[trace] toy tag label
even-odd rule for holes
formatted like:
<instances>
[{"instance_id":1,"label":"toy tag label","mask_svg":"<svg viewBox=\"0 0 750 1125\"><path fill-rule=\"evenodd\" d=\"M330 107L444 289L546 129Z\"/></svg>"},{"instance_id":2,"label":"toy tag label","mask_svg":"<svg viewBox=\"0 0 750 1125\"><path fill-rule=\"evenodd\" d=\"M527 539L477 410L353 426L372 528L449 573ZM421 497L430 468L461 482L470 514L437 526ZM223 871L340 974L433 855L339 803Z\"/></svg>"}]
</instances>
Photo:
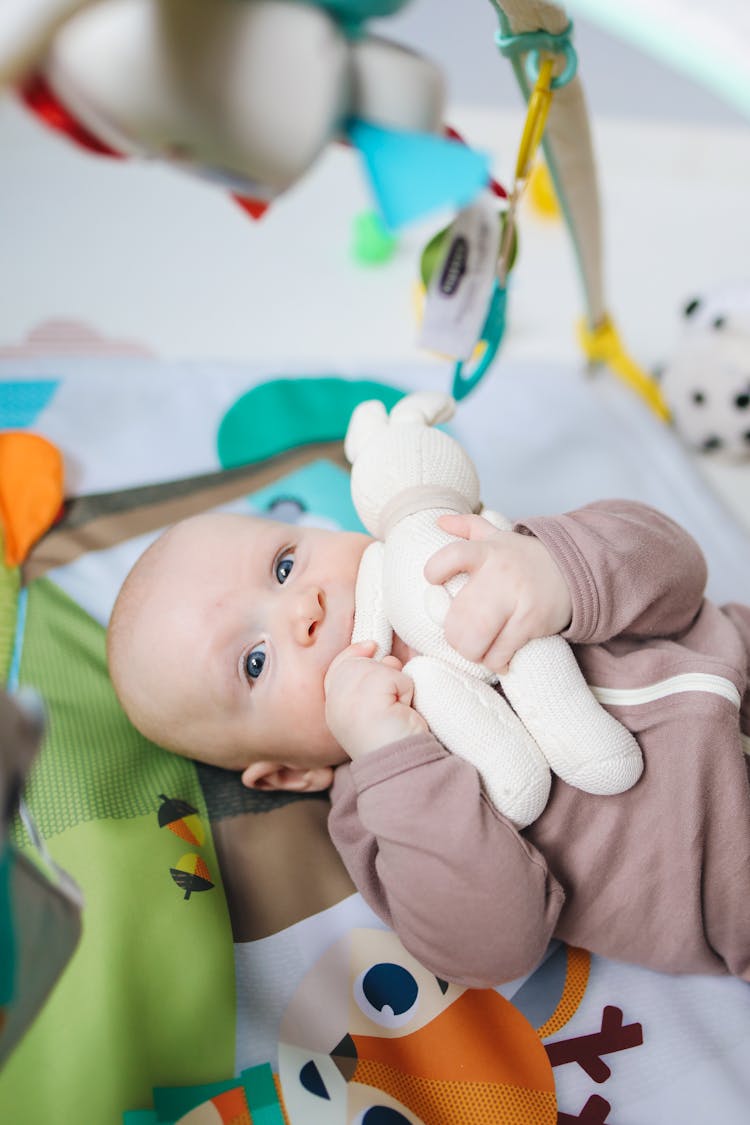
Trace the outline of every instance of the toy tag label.
<instances>
[{"instance_id":1,"label":"toy tag label","mask_svg":"<svg viewBox=\"0 0 750 1125\"><path fill-rule=\"evenodd\" d=\"M445 235L446 248L432 275L426 295L423 319L417 343L421 347L460 359L469 359L480 337L487 313L496 271L499 248L500 226L496 203L484 193L468 207L461 210Z\"/></svg>"}]
</instances>

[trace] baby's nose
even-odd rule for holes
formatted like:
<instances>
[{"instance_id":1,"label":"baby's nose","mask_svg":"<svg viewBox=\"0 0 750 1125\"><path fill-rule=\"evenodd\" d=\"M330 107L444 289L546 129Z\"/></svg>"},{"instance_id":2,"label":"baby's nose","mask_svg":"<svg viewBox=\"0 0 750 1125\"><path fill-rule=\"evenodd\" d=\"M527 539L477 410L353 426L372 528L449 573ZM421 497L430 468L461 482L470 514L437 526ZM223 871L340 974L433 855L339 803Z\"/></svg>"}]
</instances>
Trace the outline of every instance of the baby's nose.
<instances>
[{"instance_id":1,"label":"baby's nose","mask_svg":"<svg viewBox=\"0 0 750 1125\"><path fill-rule=\"evenodd\" d=\"M300 592L296 609L294 624L294 632L296 641L302 645L312 645L317 638L318 629L325 617L325 599L322 589L311 587Z\"/></svg>"}]
</instances>

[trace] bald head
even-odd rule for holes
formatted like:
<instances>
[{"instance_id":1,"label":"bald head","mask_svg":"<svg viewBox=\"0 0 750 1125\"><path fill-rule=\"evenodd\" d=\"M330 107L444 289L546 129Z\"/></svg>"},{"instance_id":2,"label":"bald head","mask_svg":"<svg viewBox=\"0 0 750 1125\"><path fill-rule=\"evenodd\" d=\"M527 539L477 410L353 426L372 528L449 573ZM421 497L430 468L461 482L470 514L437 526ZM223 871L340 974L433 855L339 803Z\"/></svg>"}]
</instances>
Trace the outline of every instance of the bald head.
<instances>
[{"instance_id":1,"label":"bald head","mask_svg":"<svg viewBox=\"0 0 750 1125\"><path fill-rule=\"evenodd\" d=\"M116 600L108 631L108 661L113 686L130 720L145 736L167 749L226 768L242 770L260 762L279 762L301 768L333 765L345 757L325 723L324 679L331 662L350 643L357 571L369 538L359 534L286 524L253 516L223 512L202 514L174 525L150 546L131 569Z\"/></svg>"},{"instance_id":2,"label":"bald head","mask_svg":"<svg viewBox=\"0 0 750 1125\"><path fill-rule=\"evenodd\" d=\"M151 741L174 752L232 769L242 769L264 750L255 744L254 730L244 714L235 713L221 689L231 670L218 652L226 617L237 622L252 606L253 598L244 574L245 563L261 552L258 542L276 526L270 521L244 514L204 513L177 523L163 533L138 559L126 578L116 600L107 632L107 654L110 676L119 701L134 726ZM240 595L230 606L233 591Z\"/></svg>"},{"instance_id":3,"label":"bald head","mask_svg":"<svg viewBox=\"0 0 750 1125\"><path fill-rule=\"evenodd\" d=\"M186 748L175 744L175 726L161 687L160 665L162 656L160 646L153 646L169 606L165 603L175 540L180 534L180 524L164 532L138 559L125 579L114 605L107 632L107 657L110 676L117 696L131 721L145 736L169 749L187 753Z\"/></svg>"}]
</instances>

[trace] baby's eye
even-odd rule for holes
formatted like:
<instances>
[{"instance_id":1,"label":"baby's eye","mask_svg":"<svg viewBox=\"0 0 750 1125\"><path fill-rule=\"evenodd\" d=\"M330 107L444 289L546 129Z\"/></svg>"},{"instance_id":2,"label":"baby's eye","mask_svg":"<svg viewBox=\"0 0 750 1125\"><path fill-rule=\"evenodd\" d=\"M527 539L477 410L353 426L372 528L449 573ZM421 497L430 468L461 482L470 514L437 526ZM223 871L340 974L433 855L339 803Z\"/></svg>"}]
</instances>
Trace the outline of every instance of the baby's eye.
<instances>
[{"instance_id":1,"label":"baby's eye","mask_svg":"<svg viewBox=\"0 0 750 1125\"><path fill-rule=\"evenodd\" d=\"M244 664L247 677L251 680L257 680L260 676L263 670L266 660L266 655L265 648L261 646L254 649L246 656Z\"/></svg>"},{"instance_id":2,"label":"baby's eye","mask_svg":"<svg viewBox=\"0 0 750 1125\"><path fill-rule=\"evenodd\" d=\"M275 567L275 575L279 584L283 584L290 574L294 564L293 554L290 551L277 560Z\"/></svg>"}]
</instances>

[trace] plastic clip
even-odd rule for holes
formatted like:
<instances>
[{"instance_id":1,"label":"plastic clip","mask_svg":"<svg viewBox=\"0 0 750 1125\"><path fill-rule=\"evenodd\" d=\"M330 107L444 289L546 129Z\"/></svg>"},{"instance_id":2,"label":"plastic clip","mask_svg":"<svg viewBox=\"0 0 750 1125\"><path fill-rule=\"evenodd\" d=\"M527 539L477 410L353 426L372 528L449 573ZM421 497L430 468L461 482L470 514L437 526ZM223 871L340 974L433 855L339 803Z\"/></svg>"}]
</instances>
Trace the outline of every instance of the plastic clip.
<instances>
[{"instance_id":1,"label":"plastic clip","mask_svg":"<svg viewBox=\"0 0 750 1125\"><path fill-rule=\"evenodd\" d=\"M534 157L542 139L553 94L551 83L552 77L553 59L547 58L543 62L533 90L529 98L526 118L517 156L513 188L510 195L500 246L497 270L498 277L501 287L505 283L513 252L515 236L515 212L531 172Z\"/></svg>"},{"instance_id":2,"label":"plastic clip","mask_svg":"<svg viewBox=\"0 0 750 1125\"><path fill-rule=\"evenodd\" d=\"M520 182L525 183L531 171L533 160L543 136L554 88L554 81L552 77L552 60L546 59L543 63L528 101L527 114L517 156L515 175L516 185Z\"/></svg>"},{"instance_id":3,"label":"plastic clip","mask_svg":"<svg viewBox=\"0 0 750 1125\"><path fill-rule=\"evenodd\" d=\"M463 399L479 382L496 356L505 331L507 292L506 287L501 285L495 279L490 303L478 345L482 350L475 367L469 370L469 361L458 361L454 368L452 395L457 402Z\"/></svg>"},{"instance_id":4,"label":"plastic clip","mask_svg":"<svg viewBox=\"0 0 750 1125\"><path fill-rule=\"evenodd\" d=\"M571 20L562 32L556 34L543 30L522 33L515 35L506 35L499 31L495 32L495 43L502 56L512 58L518 55L525 55L525 66L528 78L533 86L537 82L540 71L540 52L564 56L565 64L561 73L552 79L551 90L558 90L573 79L577 71L577 54L572 43L573 24Z\"/></svg>"}]
</instances>

